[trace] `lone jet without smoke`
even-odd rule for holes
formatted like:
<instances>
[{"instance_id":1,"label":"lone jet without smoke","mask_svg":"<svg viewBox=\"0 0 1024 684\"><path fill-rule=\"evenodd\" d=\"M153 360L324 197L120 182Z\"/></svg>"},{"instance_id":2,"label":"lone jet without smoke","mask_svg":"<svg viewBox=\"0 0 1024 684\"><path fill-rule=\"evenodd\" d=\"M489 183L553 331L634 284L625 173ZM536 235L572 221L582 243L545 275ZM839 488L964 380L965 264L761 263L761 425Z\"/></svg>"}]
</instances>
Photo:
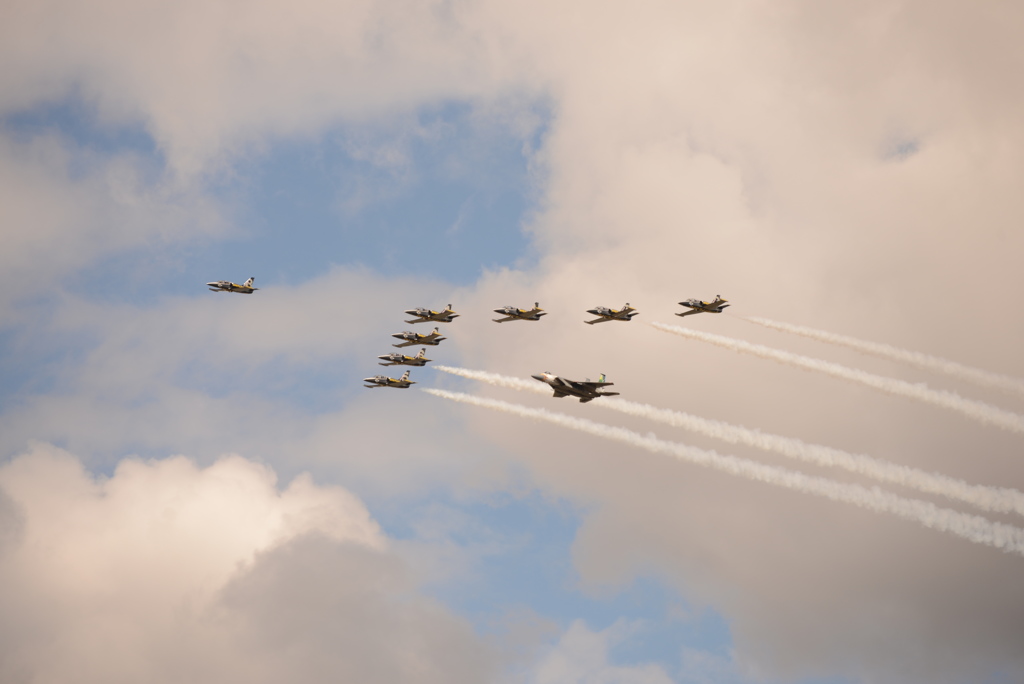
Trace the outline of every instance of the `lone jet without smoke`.
<instances>
[{"instance_id":1,"label":"lone jet without smoke","mask_svg":"<svg viewBox=\"0 0 1024 684\"><path fill-rule=\"evenodd\" d=\"M695 299L688 299L678 303L681 305L690 309L689 311L675 314L678 316L683 317L700 313L720 313L730 305L720 295L716 295L715 299L711 302L706 302Z\"/></svg>"},{"instance_id":2,"label":"lone jet without smoke","mask_svg":"<svg viewBox=\"0 0 1024 684\"><path fill-rule=\"evenodd\" d=\"M405 340L402 344L393 344L393 346L398 348L417 345L424 345L437 346L440 342L446 338L440 335L438 326L432 332L425 335L409 331L391 335L395 338Z\"/></svg>"},{"instance_id":3,"label":"lone jet without smoke","mask_svg":"<svg viewBox=\"0 0 1024 684\"><path fill-rule=\"evenodd\" d=\"M367 388L379 388L383 387L390 388L408 388L412 384L417 384L413 381L409 380L410 372L412 371L407 370L400 379L391 378L385 375L378 375L370 378L366 378L362 381L367 384L363 386Z\"/></svg>"},{"instance_id":4,"label":"lone jet without smoke","mask_svg":"<svg viewBox=\"0 0 1024 684\"><path fill-rule=\"evenodd\" d=\"M532 377L537 380L549 384L554 391L553 397L558 398L569 396L579 397L581 403L585 403L599 397L620 395L618 392L602 392L600 388L615 384L605 381L605 375L601 374L597 382L585 381L572 381L546 372Z\"/></svg>"},{"instance_id":5,"label":"lone jet without smoke","mask_svg":"<svg viewBox=\"0 0 1024 684\"><path fill-rule=\"evenodd\" d=\"M622 310L617 310L606 307L599 306L586 312L599 317L591 321L585 321L585 323L592 324L614 320L628 322L639 313L628 304L627 302Z\"/></svg>"},{"instance_id":6,"label":"lone jet without smoke","mask_svg":"<svg viewBox=\"0 0 1024 684\"><path fill-rule=\"evenodd\" d=\"M539 303L535 303L534 309L524 310L511 306L507 306L494 310L494 312L503 315L505 318L491 320L498 323L515 320L520 320L537 321L541 316L548 315L539 308Z\"/></svg>"},{"instance_id":7,"label":"lone jet without smoke","mask_svg":"<svg viewBox=\"0 0 1024 684\"><path fill-rule=\"evenodd\" d=\"M253 287L254 277L250 277L245 283L241 285L228 281L217 281L206 283L210 290L216 292L232 292L250 294L260 288Z\"/></svg>"},{"instance_id":8,"label":"lone jet without smoke","mask_svg":"<svg viewBox=\"0 0 1024 684\"><path fill-rule=\"evenodd\" d=\"M407 320L406 323L414 324L424 322L441 322L448 323L460 315L451 310L451 304L448 304L445 310L441 311L435 311L425 308L418 308L404 311L407 315L414 316L415 320Z\"/></svg>"},{"instance_id":9,"label":"lone jet without smoke","mask_svg":"<svg viewBox=\"0 0 1024 684\"><path fill-rule=\"evenodd\" d=\"M398 352L378 356L378 359L388 362L377 364L383 366L401 365L418 366L423 366L431 360L425 357L426 351L424 347L415 357L404 355Z\"/></svg>"}]
</instances>

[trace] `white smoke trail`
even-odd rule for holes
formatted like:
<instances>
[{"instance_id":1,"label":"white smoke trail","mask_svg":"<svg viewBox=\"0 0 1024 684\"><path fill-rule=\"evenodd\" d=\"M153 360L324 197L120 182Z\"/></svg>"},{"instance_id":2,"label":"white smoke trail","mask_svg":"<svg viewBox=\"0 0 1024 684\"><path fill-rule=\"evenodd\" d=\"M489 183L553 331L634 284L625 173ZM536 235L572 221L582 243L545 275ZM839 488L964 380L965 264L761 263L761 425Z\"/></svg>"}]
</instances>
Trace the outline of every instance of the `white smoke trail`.
<instances>
[{"instance_id":1,"label":"white smoke trail","mask_svg":"<svg viewBox=\"0 0 1024 684\"><path fill-rule=\"evenodd\" d=\"M803 326L794 325L757 317L738 317L745 320L772 329L798 335L812 339L853 349L857 351L900 362L920 368L938 372L985 387L996 388L1024 396L1024 380L983 370L919 352L903 349L886 344L868 341Z\"/></svg>"},{"instance_id":2,"label":"white smoke trail","mask_svg":"<svg viewBox=\"0 0 1024 684\"><path fill-rule=\"evenodd\" d=\"M663 409L618 398L607 398L593 403L592 405L682 428L730 443L751 446L825 467L837 467L881 481L900 485L967 503L991 512L1013 512L1024 516L1024 494L1016 489L974 485L953 477L921 470L821 445L810 444L798 439L786 437L672 410ZM549 394L547 385L488 372L445 366L434 366L437 370L507 388Z\"/></svg>"},{"instance_id":3,"label":"white smoke trail","mask_svg":"<svg viewBox=\"0 0 1024 684\"><path fill-rule=\"evenodd\" d=\"M442 365L434 365L433 369L470 379L481 381L493 385L521 391L531 392L536 394L551 395L552 391L549 385L535 380L529 381L522 379L489 372Z\"/></svg>"},{"instance_id":4,"label":"white smoke trail","mask_svg":"<svg viewBox=\"0 0 1024 684\"><path fill-rule=\"evenodd\" d=\"M922 383L916 384L870 373L838 364L728 337L686 329L654 322L649 324L659 330L724 347L738 352L750 354L857 383L895 395L902 396L951 410L985 423L1018 433L1024 433L1024 416L979 401L967 399L951 391L930 389Z\"/></svg>"},{"instance_id":5,"label":"white smoke trail","mask_svg":"<svg viewBox=\"0 0 1024 684\"><path fill-rule=\"evenodd\" d=\"M789 470L662 440L651 435L645 436L632 431L544 410L465 394L427 388L425 392L440 397L550 423L641 448L654 453L668 454L684 461L709 467L738 476L851 504L873 511L888 513L917 522L927 527L956 535L974 542L995 547L1007 552L1024 556L1024 529L991 521L985 518L938 507L926 501L901 497L878 489L842 483Z\"/></svg>"}]
</instances>

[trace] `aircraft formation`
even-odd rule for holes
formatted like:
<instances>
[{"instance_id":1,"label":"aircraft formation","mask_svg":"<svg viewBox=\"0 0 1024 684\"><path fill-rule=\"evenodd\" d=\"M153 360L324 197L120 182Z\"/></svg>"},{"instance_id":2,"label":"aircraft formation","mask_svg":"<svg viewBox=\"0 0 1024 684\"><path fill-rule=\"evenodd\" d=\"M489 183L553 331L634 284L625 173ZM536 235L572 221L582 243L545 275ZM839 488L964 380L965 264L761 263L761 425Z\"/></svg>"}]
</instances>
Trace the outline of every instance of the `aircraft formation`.
<instances>
[{"instance_id":1,"label":"aircraft formation","mask_svg":"<svg viewBox=\"0 0 1024 684\"><path fill-rule=\"evenodd\" d=\"M604 392L602 388L615 384L606 381L603 373L596 382L588 380L574 381L545 372L530 377L549 385L553 390L555 398L574 397L585 403L602 396L617 396L618 392ZM405 365L410 366L424 366L431 361L426 355L426 346L437 346L446 338L440 332L439 326L435 326L433 331L427 334L405 331L391 335L402 342L391 346L399 348L420 345L424 346L415 357L396 352L379 356L381 366ZM590 325L611 321L628 322L640 313L627 302L621 309L598 306L586 312L597 318L583 321ZM443 310L437 311L421 307L404 311L413 318L404 322L411 324L428 322L441 323L450 323L460 315L448 304ZM548 313L539 307L539 301L530 309L521 309L510 305L493 310L503 318L491 320L498 323L521 320L535 322ZM678 303L689 310L675 315L683 317L699 313L721 313L729 304L718 294L711 303L691 298ZM411 371L407 370L398 380L382 374L363 379L366 388L379 388L384 387L406 389L416 382L409 379ZM206 284L211 291L251 294L259 288L252 287L255 278L251 277L241 285L228 281L215 281Z\"/></svg>"}]
</instances>

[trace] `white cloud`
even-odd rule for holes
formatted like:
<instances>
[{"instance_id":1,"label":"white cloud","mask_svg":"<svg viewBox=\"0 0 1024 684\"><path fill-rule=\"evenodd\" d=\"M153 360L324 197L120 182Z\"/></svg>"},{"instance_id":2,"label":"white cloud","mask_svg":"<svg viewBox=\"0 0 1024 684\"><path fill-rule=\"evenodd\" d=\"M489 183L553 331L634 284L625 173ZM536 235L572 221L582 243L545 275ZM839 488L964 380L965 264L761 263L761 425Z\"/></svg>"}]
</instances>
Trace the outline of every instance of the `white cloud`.
<instances>
[{"instance_id":1,"label":"white cloud","mask_svg":"<svg viewBox=\"0 0 1024 684\"><path fill-rule=\"evenodd\" d=\"M304 474L279 491L272 470L234 455L202 469L183 456L148 462L125 460L108 479L89 475L72 455L39 443L31 451L0 467L0 494L4 552L0 562L1 677L6 681L154 682L169 681L264 681L336 679L371 682L480 682L489 675L491 656L466 623L420 593L409 567L395 555L362 503L340 487L317 485Z\"/></svg>"},{"instance_id":2,"label":"white cloud","mask_svg":"<svg viewBox=\"0 0 1024 684\"><path fill-rule=\"evenodd\" d=\"M610 648L627 639L634 628L627 622L618 622L604 630L597 632L591 630L581 621L575 621L562 636L557 644L540 661L530 680L536 684L671 684L672 680L658 664L619 665L610 662L609 652Z\"/></svg>"},{"instance_id":3,"label":"white cloud","mask_svg":"<svg viewBox=\"0 0 1024 684\"><path fill-rule=\"evenodd\" d=\"M151 163L130 152L106 156L82 148L53 134L41 134L18 140L8 135L0 135L0 222L3 226L4 248L0 253L0 312L9 326L15 315L28 316L12 307L21 300L56 295L63 279L107 256L144 247L154 249L204 237L221 236L228 230L220 207L202 191L171 186L151 167Z\"/></svg>"}]
</instances>

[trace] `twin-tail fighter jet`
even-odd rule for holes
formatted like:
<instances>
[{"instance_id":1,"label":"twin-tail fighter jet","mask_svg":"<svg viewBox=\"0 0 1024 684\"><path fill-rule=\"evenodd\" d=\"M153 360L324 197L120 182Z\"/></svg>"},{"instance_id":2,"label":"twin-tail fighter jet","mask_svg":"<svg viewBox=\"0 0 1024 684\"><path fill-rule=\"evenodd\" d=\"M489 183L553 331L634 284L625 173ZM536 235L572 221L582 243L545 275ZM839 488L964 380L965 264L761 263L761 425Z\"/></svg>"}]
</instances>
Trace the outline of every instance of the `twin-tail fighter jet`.
<instances>
[{"instance_id":1,"label":"twin-tail fighter jet","mask_svg":"<svg viewBox=\"0 0 1024 684\"><path fill-rule=\"evenodd\" d=\"M681 305L691 310L680 313L676 313L677 316L683 317L700 313L720 313L730 305L720 295L716 295L715 299L711 302L706 302L695 299L688 299L678 303Z\"/></svg>"},{"instance_id":2,"label":"twin-tail fighter jet","mask_svg":"<svg viewBox=\"0 0 1024 684\"><path fill-rule=\"evenodd\" d=\"M522 320L535 321L539 320L541 316L548 315L539 308L539 303L535 303L535 306L529 310L524 310L511 306L507 306L494 310L494 312L503 315L505 318L491 320L498 323L515 320Z\"/></svg>"},{"instance_id":3,"label":"twin-tail fighter jet","mask_svg":"<svg viewBox=\"0 0 1024 684\"><path fill-rule=\"evenodd\" d=\"M601 387L609 386L615 383L605 382L605 375L601 374L597 382L585 381L572 381L546 372L532 377L537 380L549 384L554 391L553 397L558 398L569 396L579 397L581 403L585 403L599 397L619 395L619 392L606 392L600 391Z\"/></svg>"},{"instance_id":4,"label":"twin-tail fighter jet","mask_svg":"<svg viewBox=\"0 0 1024 684\"><path fill-rule=\"evenodd\" d=\"M425 335L410 331L406 331L401 333L393 334L392 337L399 339L406 340L400 344L393 344L392 346L400 348L409 346L420 345L424 345L437 346L442 340L447 339L439 334L439 328L435 327L433 332Z\"/></svg>"},{"instance_id":5,"label":"twin-tail fighter jet","mask_svg":"<svg viewBox=\"0 0 1024 684\"><path fill-rule=\"evenodd\" d=\"M446 308L442 311L436 311L426 308L418 308L404 311L407 315L414 316L414 320L407 320L406 323L414 324L424 322L450 322L460 315L451 310L451 304L448 304Z\"/></svg>"},{"instance_id":6,"label":"twin-tail fighter jet","mask_svg":"<svg viewBox=\"0 0 1024 684\"><path fill-rule=\"evenodd\" d=\"M210 290L216 292L232 292L250 294L259 289L253 287L254 277L250 277L245 283L241 285L228 281L217 281L206 283Z\"/></svg>"},{"instance_id":7,"label":"twin-tail fighter jet","mask_svg":"<svg viewBox=\"0 0 1024 684\"><path fill-rule=\"evenodd\" d=\"M400 365L419 366L423 366L432 359L425 358L426 350L424 347L415 357L404 355L398 352L379 356L377 357L387 363L380 363L377 365L385 366Z\"/></svg>"},{"instance_id":8,"label":"twin-tail fighter jet","mask_svg":"<svg viewBox=\"0 0 1024 684\"><path fill-rule=\"evenodd\" d=\"M586 312L599 317L591 321L585 321L585 323L592 324L609 321L622 321L629 322L633 317L639 314L627 302L622 310L617 310L599 306Z\"/></svg>"},{"instance_id":9,"label":"twin-tail fighter jet","mask_svg":"<svg viewBox=\"0 0 1024 684\"><path fill-rule=\"evenodd\" d=\"M400 379L391 378L385 375L378 375L370 378L366 378L362 381L367 384L363 387L370 388L379 388L383 387L390 388L408 388L412 384L417 384L413 381L409 380L410 372L412 371L407 370Z\"/></svg>"}]
</instances>

